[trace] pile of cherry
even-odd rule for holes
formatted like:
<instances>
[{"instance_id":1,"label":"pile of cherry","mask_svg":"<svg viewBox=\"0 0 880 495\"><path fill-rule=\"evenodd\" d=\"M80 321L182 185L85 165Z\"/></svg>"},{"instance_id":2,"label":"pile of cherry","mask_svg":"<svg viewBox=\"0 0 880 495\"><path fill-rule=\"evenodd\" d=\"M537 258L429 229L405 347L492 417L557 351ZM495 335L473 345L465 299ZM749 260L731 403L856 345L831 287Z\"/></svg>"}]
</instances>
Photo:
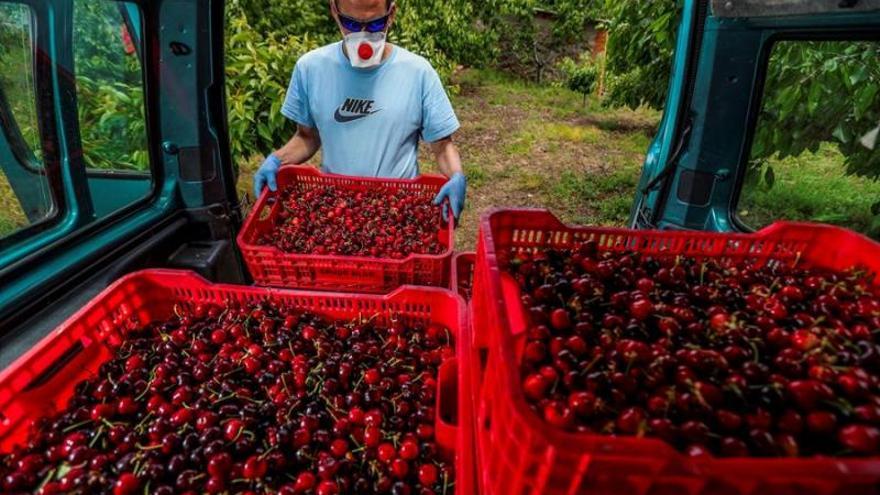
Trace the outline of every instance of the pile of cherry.
<instances>
[{"instance_id":1,"label":"pile of cherry","mask_svg":"<svg viewBox=\"0 0 880 495\"><path fill-rule=\"evenodd\" d=\"M762 266L745 262L720 262L679 257L653 258L637 254L601 252L589 241L573 251L552 250L512 255L508 268L522 289L521 299L530 322L521 361L522 385L527 400L547 423L572 432L657 437L689 455L748 456L866 456L880 454L880 290L871 286L869 275L854 269L840 274L773 263Z\"/></svg>"},{"instance_id":2,"label":"pile of cherry","mask_svg":"<svg viewBox=\"0 0 880 495\"><path fill-rule=\"evenodd\" d=\"M441 208L432 204L431 197L402 190L392 191L378 188L359 191L332 186L317 188L291 186L284 191L281 198L282 204L275 218L276 228L258 239L258 244L274 246L285 252L301 254L360 256L395 259L401 259L413 254L442 254L446 249L439 240Z\"/></svg>"},{"instance_id":3,"label":"pile of cherry","mask_svg":"<svg viewBox=\"0 0 880 495\"><path fill-rule=\"evenodd\" d=\"M143 327L128 320L114 358L102 365L94 378L78 383L66 409L54 417L35 421L26 445L0 457L0 487L3 493L155 493L266 493L330 495L347 493L452 494L455 472L439 450L434 433L438 366L455 354L449 330L439 326L405 325L396 319L380 325L375 319L332 323L315 316L265 303L251 306L176 308L173 320Z\"/></svg>"}]
</instances>

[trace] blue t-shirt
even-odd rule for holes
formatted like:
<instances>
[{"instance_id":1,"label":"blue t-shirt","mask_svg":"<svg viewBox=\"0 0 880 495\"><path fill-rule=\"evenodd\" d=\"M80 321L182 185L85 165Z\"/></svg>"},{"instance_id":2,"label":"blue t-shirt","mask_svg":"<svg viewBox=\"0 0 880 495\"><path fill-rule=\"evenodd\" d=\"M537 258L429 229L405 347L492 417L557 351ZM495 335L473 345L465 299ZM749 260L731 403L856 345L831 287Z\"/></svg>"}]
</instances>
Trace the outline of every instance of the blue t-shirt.
<instances>
[{"instance_id":1,"label":"blue t-shirt","mask_svg":"<svg viewBox=\"0 0 880 495\"><path fill-rule=\"evenodd\" d=\"M298 124L317 129L322 143L322 167L325 172L362 177L413 178L419 174L417 159L419 139L434 142L452 135L460 125L438 75L427 60L395 45L390 56L379 66L368 69L353 68L343 52L342 41L313 50L301 57L296 65L281 113Z\"/></svg>"}]
</instances>

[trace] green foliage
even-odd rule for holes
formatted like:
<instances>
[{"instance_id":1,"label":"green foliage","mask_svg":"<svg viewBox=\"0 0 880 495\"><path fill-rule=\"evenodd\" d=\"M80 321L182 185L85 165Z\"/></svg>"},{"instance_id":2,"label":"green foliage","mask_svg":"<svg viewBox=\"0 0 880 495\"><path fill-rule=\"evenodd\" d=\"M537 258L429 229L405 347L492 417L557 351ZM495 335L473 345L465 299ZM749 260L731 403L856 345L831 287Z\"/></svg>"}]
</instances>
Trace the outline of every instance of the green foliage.
<instances>
[{"instance_id":1,"label":"green foliage","mask_svg":"<svg viewBox=\"0 0 880 495\"><path fill-rule=\"evenodd\" d=\"M649 2L636 1L605 0L604 13L610 34L607 49L607 99L610 104L635 108L643 104L656 108L662 108L666 97L675 43L675 33L680 15L680 6L676 0L653 0Z\"/></svg>"},{"instance_id":2,"label":"green foliage","mask_svg":"<svg viewBox=\"0 0 880 495\"><path fill-rule=\"evenodd\" d=\"M258 0L234 0L227 3L227 15L228 23L244 20L247 27L256 31L262 36L272 35L278 39L284 39L290 36L301 36L307 34L319 44L329 42L338 37L338 29L329 14L329 3L325 0L288 0L280 1ZM240 23L229 27L234 28L244 26Z\"/></svg>"},{"instance_id":3,"label":"green foliage","mask_svg":"<svg viewBox=\"0 0 880 495\"><path fill-rule=\"evenodd\" d=\"M603 14L603 2L600 0L541 0L541 7L556 13L556 18L553 28L556 38L560 40L569 41L583 33L583 28L589 21L597 19Z\"/></svg>"},{"instance_id":4,"label":"green foliage","mask_svg":"<svg viewBox=\"0 0 880 495\"><path fill-rule=\"evenodd\" d=\"M149 156L147 150L144 105L144 93L141 87L127 84L123 82L101 81L81 76L77 79L80 122L80 130L83 147L83 158L89 168L120 170L145 171L149 169Z\"/></svg>"},{"instance_id":5,"label":"green foliage","mask_svg":"<svg viewBox=\"0 0 880 495\"><path fill-rule=\"evenodd\" d=\"M227 106L230 133L231 151L235 159L245 159L255 153L267 153L279 146L293 135L295 128L280 112L292 71L297 59L306 52L318 46L318 41L308 36L288 35L282 38L272 32L265 34L253 27L239 2L234 0L228 6L227 15L226 44Z\"/></svg>"},{"instance_id":6,"label":"green foliage","mask_svg":"<svg viewBox=\"0 0 880 495\"><path fill-rule=\"evenodd\" d=\"M846 170L850 173L880 179L880 142L872 150L862 144L862 138L880 124L880 55L880 42L783 42L776 45L769 64L762 111L752 152L756 168L774 154L781 159L809 152L816 153L823 142L834 142L845 157Z\"/></svg>"}]
</instances>

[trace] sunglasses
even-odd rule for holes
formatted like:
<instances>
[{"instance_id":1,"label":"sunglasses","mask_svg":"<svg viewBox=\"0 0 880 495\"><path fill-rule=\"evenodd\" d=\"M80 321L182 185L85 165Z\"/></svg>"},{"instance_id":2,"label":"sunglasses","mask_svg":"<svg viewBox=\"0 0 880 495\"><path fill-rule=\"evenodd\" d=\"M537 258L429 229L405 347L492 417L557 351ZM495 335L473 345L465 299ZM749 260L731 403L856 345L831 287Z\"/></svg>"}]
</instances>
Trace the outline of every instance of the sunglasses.
<instances>
[{"instance_id":1,"label":"sunglasses","mask_svg":"<svg viewBox=\"0 0 880 495\"><path fill-rule=\"evenodd\" d=\"M345 30L352 32L357 32L366 31L370 33L375 33L384 31L387 28L389 20L391 14L390 11L384 16L368 21L360 21L344 15L339 10L337 0L336 5L336 9L340 23Z\"/></svg>"}]
</instances>

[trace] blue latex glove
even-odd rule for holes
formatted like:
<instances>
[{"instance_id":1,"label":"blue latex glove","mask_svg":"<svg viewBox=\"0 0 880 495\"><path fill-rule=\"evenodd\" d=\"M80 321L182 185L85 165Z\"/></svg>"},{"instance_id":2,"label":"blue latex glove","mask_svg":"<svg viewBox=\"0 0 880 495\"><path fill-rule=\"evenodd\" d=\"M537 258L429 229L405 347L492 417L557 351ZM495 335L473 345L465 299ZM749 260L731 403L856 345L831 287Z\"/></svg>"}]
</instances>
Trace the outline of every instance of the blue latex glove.
<instances>
[{"instance_id":1,"label":"blue latex glove","mask_svg":"<svg viewBox=\"0 0 880 495\"><path fill-rule=\"evenodd\" d=\"M282 164L280 159L273 154L270 154L256 172L253 180L254 186L254 191L255 199L260 197L264 187L268 185L269 189L273 192L277 191L277 187L276 176Z\"/></svg>"},{"instance_id":2,"label":"blue latex glove","mask_svg":"<svg viewBox=\"0 0 880 495\"><path fill-rule=\"evenodd\" d=\"M465 205L467 185L467 180L463 173L458 172L453 175L441 189L435 198L433 204L439 205L448 199L451 206L453 214L456 220L460 217ZM442 214L444 221L448 221L448 205L444 203Z\"/></svg>"}]
</instances>

